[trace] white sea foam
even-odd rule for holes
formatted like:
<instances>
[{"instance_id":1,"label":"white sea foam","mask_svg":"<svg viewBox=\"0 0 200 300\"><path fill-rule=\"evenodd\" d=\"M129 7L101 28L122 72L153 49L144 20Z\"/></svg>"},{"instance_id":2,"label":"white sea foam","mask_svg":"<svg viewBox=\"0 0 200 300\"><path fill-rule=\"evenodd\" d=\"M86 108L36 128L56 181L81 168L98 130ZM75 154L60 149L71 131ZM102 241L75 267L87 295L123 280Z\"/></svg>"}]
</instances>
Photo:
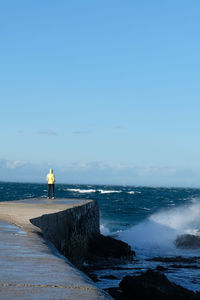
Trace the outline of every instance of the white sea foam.
<instances>
[{"instance_id":1,"label":"white sea foam","mask_svg":"<svg viewBox=\"0 0 200 300\"><path fill-rule=\"evenodd\" d=\"M150 219L151 220L155 222L176 230L182 230L184 231L190 229L200 229L200 202L196 200L194 200L191 205L186 205L174 208L160 212L151 216Z\"/></svg>"},{"instance_id":2,"label":"white sea foam","mask_svg":"<svg viewBox=\"0 0 200 300\"><path fill-rule=\"evenodd\" d=\"M24 194L25 198L31 198L35 195L33 194L25 194L25 196Z\"/></svg>"},{"instance_id":3,"label":"white sea foam","mask_svg":"<svg viewBox=\"0 0 200 300\"><path fill-rule=\"evenodd\" d=\"M98 190L92 189L86 189L70 188L66 188L68 189L64 189L62 190L71 192L86 193L91 193L98 192L102 194L120 193L123 191L121 190L112 190L96 189ZM130 191L126 193L130 194L140 193L142 192L134 191ZM88 187L90 187L89 185Z\"/></svg>"},{"instance_id":4,"label":"white sea foam","mask_svg":"<svg viewBox=\"0 0 200 300\"><path fill-rule=\"evenodd\" d=\"M142 193L138 191L137 191L130 191L126 193L131 194L137 194L135 193L140 194Z\"/></svg>"},{"instance_id":5,"label":"white sea foam","mask_svg":"<svg viewBox=\"0 0 200 300\"><path fill-rule=\"evenodd\" d=\"M176 249L174 242L176 238L179 234L190 233L195 233L200 227L200 202L196 201L190 205L167 209L154 214L150 216L147 220L136 225L132 227L127 230L118 233L118 237L132 246L133 248L138 250L144 254L151 253L155 255L164 255L177 253L184 250ZM190 253L194 253L193 251Z\"/></svg>"},{"instance_id":6,"label":"white sea foam","mask_svg":"<svg viewBox=\"0 0 200 300\"><path fill-rule=\"evenodd\" d=\"M71 192L86 193L91 193L98 192L102 194L116 193L120 193L123 191L119 190L109 190L97 189L99 190L91 189L84 189L72 188L68 188L63 190Z\"/></svg>"},{"instance_id":7,"label":"white sea foam","mask_svg":"<svg viewBox=\"0 0 200 300\"><path fill-rule=\"evenodd\" d=\"M102 194L117 193L121 193L123 191L119 190L107 190L99 189L98 192L99 192Z\"/></svg>"},{"instance_id":8,"label":"white sea foam","mask_svg":"<svg viewBox=\"0 0 200 300\"><path fill-rule=\"evenodd\" d=\"M97 191L94 189L86 189L88 190L84 189L66 189L66 190L71 192L86 193L93 193Z\"/></svg>"},{"instance_id":9,"label":"white sea foam","mask_svg":"<svg viewBox=\"0 0 200 300\"><path fill-rule=\"evenodd\" d=\"M100 230L101 234L106 235L110 235L111 233L109 229L107 228L109 227L107 227L103 224L100 225Z\"/></svg>"}]
</instances>

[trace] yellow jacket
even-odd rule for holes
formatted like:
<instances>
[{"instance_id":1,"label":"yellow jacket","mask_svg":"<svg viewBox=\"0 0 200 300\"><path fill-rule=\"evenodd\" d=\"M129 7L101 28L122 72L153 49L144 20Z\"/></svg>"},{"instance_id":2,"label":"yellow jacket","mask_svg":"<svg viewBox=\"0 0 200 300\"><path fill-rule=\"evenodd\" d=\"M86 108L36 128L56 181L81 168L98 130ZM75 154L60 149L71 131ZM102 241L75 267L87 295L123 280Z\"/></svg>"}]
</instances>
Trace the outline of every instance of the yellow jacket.
<instances>
[{"instance_id":1,"label":"yellow jacket","mask_svg":"<svg viewBox=\"0 0 200 300\"><path fill-rule=\"evenodd\" d=\"M46 180L47 178L48 184L54 184L55 180L55 175L54 177L53 171L51 168L49 171L49 175L48 173Z\"/></svg>"}]
</instances>

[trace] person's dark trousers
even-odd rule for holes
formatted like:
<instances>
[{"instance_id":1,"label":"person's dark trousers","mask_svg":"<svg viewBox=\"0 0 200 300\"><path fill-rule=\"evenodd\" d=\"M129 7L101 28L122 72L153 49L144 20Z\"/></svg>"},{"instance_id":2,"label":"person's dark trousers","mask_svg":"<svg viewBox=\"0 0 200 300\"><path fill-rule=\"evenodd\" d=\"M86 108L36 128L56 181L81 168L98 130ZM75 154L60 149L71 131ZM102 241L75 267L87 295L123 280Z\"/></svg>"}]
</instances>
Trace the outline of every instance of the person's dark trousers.
<instances>
[{"instance_id":1,"label":"person's dark trousers","mask_svg":"<svg viewBox=\"0 0 200 300\"><path fill-rule=\"evenodd\" d=\"M54 184L48 184L48 197L50 197L50 191L52 188L52 197L54 197Z\"/></svg>"}]
</instances>

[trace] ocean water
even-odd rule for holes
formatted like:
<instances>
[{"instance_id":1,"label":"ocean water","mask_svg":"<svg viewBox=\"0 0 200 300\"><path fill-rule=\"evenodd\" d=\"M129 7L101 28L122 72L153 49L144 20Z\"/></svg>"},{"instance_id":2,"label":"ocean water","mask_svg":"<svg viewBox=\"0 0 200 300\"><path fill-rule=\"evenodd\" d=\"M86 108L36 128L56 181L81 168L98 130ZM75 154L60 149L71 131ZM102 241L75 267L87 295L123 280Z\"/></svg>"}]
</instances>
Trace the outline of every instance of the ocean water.
<instances>
[{"instance_id":1,"label":"ocean water","mask_svg":"<svg viewBox=\"0 0 200 300\"><path fill-rule=\"evenodd\" d=\"M177 236L184 233L191 233L196 234L200 228L200 189L184 188L164 188L121 186L91 185L78 185L56 184L55 191L56 198L64 198L93 199L97 201L100 209L100 214L101 232L106 235L111 235L128 243L136 253L134 261L125 266L119 266L115 269L97 270L95 272L99 280L96 284L103 288L117 286L123 276L137 274L150 268L154 269L158 266L166 267L165 275L172 281L185 287L195 291L200 291L200 249L192 250L176 249L174 242ZM11 183L6 183L0 182L0 201L8 201L47 196L47 184ZM194 263L182 262L171 262L151 261L152 258L159 257L164 257L171 258L178 256L185 258L194 258ZM115 275L117 278L112 280L103 278L106 275Z\"/></svg>"}]
</instances>

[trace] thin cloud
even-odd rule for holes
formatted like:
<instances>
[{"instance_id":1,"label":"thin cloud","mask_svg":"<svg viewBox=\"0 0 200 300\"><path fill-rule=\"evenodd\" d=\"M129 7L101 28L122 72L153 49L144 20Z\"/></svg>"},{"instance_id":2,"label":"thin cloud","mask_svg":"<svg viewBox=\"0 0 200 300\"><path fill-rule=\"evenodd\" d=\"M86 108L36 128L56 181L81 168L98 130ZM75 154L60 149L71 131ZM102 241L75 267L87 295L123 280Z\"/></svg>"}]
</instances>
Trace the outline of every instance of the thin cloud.
<instances>
[{"instance_id":1,"label":"thin cloud","mask_svg":"<svg viewBox=\"0 0 200 300\"><path fill-rule=\"evenodd\" d=\"M26 163L22 161L16 160L12 161L8 160L2 160L1 162L1 166L3 166L7 169L9 169L13 170L23 166L27 164Z\"/></svg>"},{"instance_id":2,"label":"thin cloud","mask_svg":"<svg viewBox=\"0 0 200 300\"><path fill-rule=\"evenodd\" d=\"M123 185L123 184L151 186L191 186L189 187L199 186L200 169L193 169L181 167L176 168L168 166L139 166L134 164L97 161L85 162L76 162L57 164L49 166L49 164L45 163L41 165L17 160L10 160L0 159L0 180L15 181L27 181L32 182L36 181L45 183L46 173L51 166L55 171L57 182L69 183L112 184L118 184Z\"/></svg>"},{"instance_id":3,"label":"thin cloud","mask_svg":"<svg viewBox=\"0 0 200 300\"><path fill-rule=\"evenodd\" d=\"M18 134L24 134L24 130L18 130Z\"/></svg>"},{"instance_id":4,"label":"thin cloud","mask_svg":"<svg viewBox=\"0 0 200 300\"><path fill-rule=\"evenodd\" d=\"M72 131L73 134L81 135L82 134L88 134L92 132L88 130L75 130L77 131Z\"/></svg>"},{"instance_id":5,"label":"thin cloud","mask_svg":"<svg viewBox=\"0 0 200 300\"><path fill-rule=\"evenodd\" d=\"M50 130L42 130L37 133L41 135L58 136L58 133L54 131Z\"/></svg>"}]
</instances>

